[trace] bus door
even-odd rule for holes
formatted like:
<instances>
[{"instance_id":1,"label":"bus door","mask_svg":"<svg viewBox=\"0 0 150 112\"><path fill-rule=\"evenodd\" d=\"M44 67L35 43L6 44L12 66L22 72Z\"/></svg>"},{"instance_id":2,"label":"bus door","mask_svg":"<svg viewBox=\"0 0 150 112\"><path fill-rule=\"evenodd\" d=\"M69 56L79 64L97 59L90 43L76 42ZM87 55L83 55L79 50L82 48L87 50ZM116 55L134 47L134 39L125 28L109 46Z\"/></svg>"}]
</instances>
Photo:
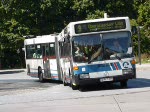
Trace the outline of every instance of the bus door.
<instances>
[{"instance_id":1,"label":"bus door","mask_svg":"<svg viewBox=\"0 0 150 112\"><path fill-rule=\"evenodd\" d=\"M63 80L62 72L60 64L60 58L59 54L60 56L59 51L59 45L57 37L55 37L55 49L56 61L58 74L58 78L59 80Z\"/></svg>"},{"instance_id":2,"label":"bus door","mask_svg":"<svg viewBox=\"0 0 150 112\"><path fill-rule=\"evenodd\" d=\"M49 53L49 44L44 44L43 46L42 44L43 58L43 62L44 72L45 78L51 78L50 67Z\"/></svg>"}]
</instances>

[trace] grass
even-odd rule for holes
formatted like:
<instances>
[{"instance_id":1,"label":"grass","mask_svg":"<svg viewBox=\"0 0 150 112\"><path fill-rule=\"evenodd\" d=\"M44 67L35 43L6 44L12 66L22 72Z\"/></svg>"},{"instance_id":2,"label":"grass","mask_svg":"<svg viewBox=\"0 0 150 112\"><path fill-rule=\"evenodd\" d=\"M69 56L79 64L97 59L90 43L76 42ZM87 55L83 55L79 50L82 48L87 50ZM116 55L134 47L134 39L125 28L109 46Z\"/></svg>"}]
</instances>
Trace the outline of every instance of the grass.
<instances>
[{"instance_id":1,"label":"grass","mask_svg":"<svg viewBox=\"0 0 150 112\"><path fill-rule=\"evenodd\" d=\"M141 63L144 64L149 63L150 65L150 55L148 54L142 54L141 57ZM136 62L139 63L139 58L140 57L136 56Z\"/></svg>"}]
</instances>

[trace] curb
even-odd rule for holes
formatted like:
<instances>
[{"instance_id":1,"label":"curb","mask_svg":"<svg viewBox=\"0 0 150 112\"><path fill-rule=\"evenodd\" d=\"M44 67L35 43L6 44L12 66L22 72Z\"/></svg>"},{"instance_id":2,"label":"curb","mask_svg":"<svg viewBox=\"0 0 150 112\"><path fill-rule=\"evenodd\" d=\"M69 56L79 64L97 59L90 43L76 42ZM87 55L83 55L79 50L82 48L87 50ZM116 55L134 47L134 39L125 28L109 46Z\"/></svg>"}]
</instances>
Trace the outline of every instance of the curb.
<instances>
[{"instance_id":1,"label":"curb","mask_svg":"<svg viewBox=\"0 0 150 112\"><path fill-rule=\"evenodd\" d=\"M9 74L12 73L10 74L16 73L25 72L25 69L10 69L8 70L0 70L0 74Z\"/></svg>"}]
</instances>

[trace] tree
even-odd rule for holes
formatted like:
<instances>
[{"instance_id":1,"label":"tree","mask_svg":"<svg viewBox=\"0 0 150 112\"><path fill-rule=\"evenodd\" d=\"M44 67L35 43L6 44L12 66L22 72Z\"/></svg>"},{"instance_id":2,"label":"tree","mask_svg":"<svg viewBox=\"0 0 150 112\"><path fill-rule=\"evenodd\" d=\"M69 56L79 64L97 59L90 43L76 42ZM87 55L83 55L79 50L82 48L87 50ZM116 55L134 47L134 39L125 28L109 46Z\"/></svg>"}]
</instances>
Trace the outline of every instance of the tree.
<instances>
[{"instance_id":1,"label":"tree","mask_svg":"<svg viewBox=\"0 0 150 112\"><path fill-rule=\"evenodd\" d=\"M145 32L144 33L145 36L150 38L150 1L148 0L146 1L144 2L146 3L141 4L139 7L138 14L139 12L138 22L140 26L143 26Z\"/></svg>"},{"instance_id":2,"label":"tree","mask_svg":"<svg viewBox=\"0 0 150 112\"><path fill-rule=\"evenodd\" d=\"M73 4L72 8L75 12L76 14L76 18L75 16L76 20L84 20L91 11L94 10L94 5L93 1L89 0L73 0Z\"/></svg>"},{"instance_id":3,"label":"tree","mask_svg":"<svg viewBox=\"0 0 150 112\"><path fill-rule=\"evenodd\" d=\"M88 14L86 19L95 19L104 18L104 15L105 11L96 10L95 12L92 12Z\"/></svg>"},{"instance_id":4,"label":"tree","mask_svg":"<svg viewBox=\"0 0 150 112\"><path fill-rule=\"evenodd\" d=\"M141 36L142 38L141 43L145 43L141 45L142 49L141 47L142 51L142 53L146 53L150 55L150 49L149 51L150 47L150 2L149 0L145 0L145 2L139 6L138 15L139 13L138 20L137 18L139 26L140 26L144 27L141 29Z\"/></svg>"},{"instance_id":5,"label":"tree","mask_svg":"<svg viewBox=\"0 0 150 112\"><path fill-rule=\"evenodd\" d=\"M123 16L129 16L131 20L131 24L134 25L139 26L144 26L142 31L141 33L143 45L150 45L149 43L149 39L146 38L150 36L150 14L149 16L150 10L150 1L148 0L1 0L0 3L0 47L1 53L0 51L0 56L4 64L4 65L8 65L12 62L14 63L13 64L18 62L13 61L21 58L23 61L24 56L23 58L22 52L18 53L18 49L20 49L23 45L23 40L25 39L21 38L26 35L44 35L51 34L55 32L60 32L69 22L88 19L95 19L103 17L104 13L107 13L110 17ZM137 48L137 40L137 36L134 36L133 39L135 48ZM141 52L148 52L149 48L142 46L144 50ZM14 57L10 55L13 53Z\"/></svg>"},{"instance_id":6,"label":"tree","mask_svg":"<svg viewBox=\"0 0 150 112\"><path fill-rule=\"evenodd\" d=\"M16 20L16 19L12 17L14 16L11 16L10 4L13 2L11 0L7 1L1 1L0 8L0 12L1 16L0 21L0 32L1 48L1 54L2 54L1 56L2 67L9 67L7 66L12 65L11 62L14 62L9 60L13 60L13 56L12 54L14 54L14 58L15 57L19 59L20 57L16 55L18 54L17 51L20 47L22 47L23 42L23 38L19 38L22 37L22 32L25 32L27 29L17 21ZM12 64L16 63L18 62L15 62ZM7 63L8 61L9 63Z\"/></svg>"}]
</instances>

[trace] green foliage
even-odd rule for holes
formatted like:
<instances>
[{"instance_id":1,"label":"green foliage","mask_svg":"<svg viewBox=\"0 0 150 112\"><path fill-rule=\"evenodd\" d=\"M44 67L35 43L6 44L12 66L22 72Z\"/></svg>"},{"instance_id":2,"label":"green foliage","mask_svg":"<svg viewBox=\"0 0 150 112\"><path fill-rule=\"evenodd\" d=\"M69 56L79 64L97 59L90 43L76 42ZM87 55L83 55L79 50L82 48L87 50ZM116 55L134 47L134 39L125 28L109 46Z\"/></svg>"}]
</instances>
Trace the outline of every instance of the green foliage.
<instances>
[{"instance_id":1,"label":"green foliage","mask_svg":"<svg viewBox=\"0 0 150 112\"><path fill-rule=\"evenodd\" d=\"M139 15L138 20L139 25L144 27L145 33L145 35L149 37L150 39L150 1L148 0L147 1L139 6L139 10L138 11Z\"/></svg>"},{"instance_id":2,"label":"green foliage","mask_svg":"<svg viewBox=\"0 0 150 112\"><path fill-rule=\"evenodd\" d=\"M86 15L87 14L94 8L94 5L93 1L89 0L73 0L74 6L73 4L73 9L76 11L78 16L80 16L82 13L85 17Z\"/></svg>"},{"instance_id":3,"label":"green foliage","mask_svg":"<svg viewBox=\"0 0 150 112\"><path fill-rule=\"evenodd\" d=\"M104 18L104 13L106 12L103 11L97 10L93 13L94 12L89 13L89 16L88 14L86 19L95 19Z\"/></svg>"},{"instance_id":4,"label":"green foliage","mask_svg":"<svg viewBox=\"0 0 150 112\"><path fill-rule=\"evenodd\" d=\"M145 34L145 29L141 29L141 52L142 54L146 53L150 55L150 38L148 38Z\"/></svg>"},{"instance_id":5,"label":"green foliage","mask_svg":"<svg viewBox=\"0 0 150 112\"><path fill-rule=\"evenodd\" d=\"M141 41L142 53L150 53L150 43L150 0L1 0L0 3L0 57L3 63L3 67L8 67L8 65L19 66L14 63L19 63L20 67L24 61L23 52L20 50L23 46L23 36L28 35L43 35L50 34L56 32L60 32L62 28L64 28L69 22L87 19L93 19L102 18L105 12L110 16L108 17L125 16L129 16L131 21L130 21L132 26L143 26L143 29L141 29ZM133 41L136 55L138 51L137 35L133 35ZM17 52L19 48L20 52Z\"/></svg>"}]
</instances>

